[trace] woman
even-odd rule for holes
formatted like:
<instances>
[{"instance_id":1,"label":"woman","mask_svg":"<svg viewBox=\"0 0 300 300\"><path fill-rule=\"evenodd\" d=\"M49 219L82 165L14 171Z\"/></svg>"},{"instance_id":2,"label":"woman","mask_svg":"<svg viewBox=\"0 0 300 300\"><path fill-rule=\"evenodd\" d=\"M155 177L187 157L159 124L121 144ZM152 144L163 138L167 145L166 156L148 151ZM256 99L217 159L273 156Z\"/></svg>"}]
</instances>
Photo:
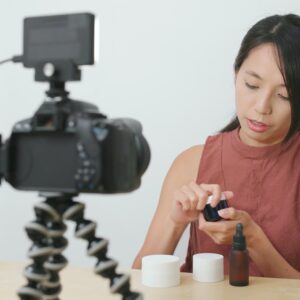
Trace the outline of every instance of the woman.
<instances>
[{"instance_id":1,"label":"woman","mask_svg":"<svg viewBox=\"0 0 300 300\"><path fill-rule=\"evenodd\" d=\"M190 224L190 237L187 256L181 271L192 272L192 255L201 252L212 252L224 255L225 261L225 272L228 272L228 255L236 224L243 223L250 257L250 275L291 278L300 278L300 98L300 16L290 14L281 16L276 15L261 20L250 29L243 40L235 64L236 118L218 134L207 138L205 145L195 146L181 153L174 161L164 181L158 206L144 243L134 262L133 267L140 268L142 256L153 254L172 254L187 225ZM202 215L209 195L213 195L212 206L216 206L220 200L222 192L227 197L230 207L218 212L223 219L217 222L207 222Z\"/></svg>"}]
</instances>

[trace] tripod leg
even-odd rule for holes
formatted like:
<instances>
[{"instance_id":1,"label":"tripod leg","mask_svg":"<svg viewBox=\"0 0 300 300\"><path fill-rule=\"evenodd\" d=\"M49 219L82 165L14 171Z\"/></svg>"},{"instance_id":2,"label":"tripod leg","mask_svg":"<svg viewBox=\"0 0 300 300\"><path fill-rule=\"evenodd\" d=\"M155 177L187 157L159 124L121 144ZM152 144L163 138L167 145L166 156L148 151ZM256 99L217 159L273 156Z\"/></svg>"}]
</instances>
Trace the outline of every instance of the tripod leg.
<instances>
[{"instance_id":1,"label":"tripod leg","mask_svg":"<svg viewBox=\"0 0 300 300\"><path fill-rule=\"evenodd\" d=\"M95 256L98 260L95 267L95 273L109 279L110 281L110 289L111 293L117 293L121 294L123 300L141 300L144 298L141 294L130 291L130 277L125 274L118 274L115 270L118 264L116 261L106 256L108 248L108 241L105 239L95 237L96 223L89 220L84 219L84 204L78 202L72 201L72 205L65 211L63 215L63 219L67 220L71 220L76 222L75 236L83 239L87 240L88 244L87 248L87 252L89 256Z\"/></svg>"},{"instance_id":2,"label":"tripod leg","mask_svg":"<svg viewBox=\"0 0 300 300\"><path fill-rule=\"evenodd\" d=\"M49 235L45 220L47 220L45 215L36 214L37 220L31 222L25 226L25 229L29 238L33 241L33 244L29 250L28 255L33 261L33 263L25 268L23 273L25 277L28 281L28 284L20 289L19 288L18 294L21 300L43 300L43 293L40 289L40 284L45 281L49 279L50 275L44 267L44 263L48 258L49 255L51 255L53 248L49 244L48 237Z\"/></svg>"},{"instance_id":3,"label":"tripod leg","mask_svg":"<svg viewBox=\"0 0 300 300\"><path fill-rule=\"evenodd\" d=\"M62 289L58 273L67 264L67 260L60 254L67 246L67 240L63 237L66 227L62 221L61 214L48 200L44 202L36 204L34 208L37 220L30 223L25 227L27 233L33 244L29 251L28 255L33 261L34 263L25 268L24 275L28 281L27 285L21 288L18 292L19 297L23 300L59 300L58 296Z\"/></svg>"},{"instance_id":4,"label":"tripod leg","mask_svg":"<svg viewBox=\"0 0 300 300\"><path fill-rule=\"evenodd\" d=\"M62 220L61 215L67 205L65 198L55 198L47 198L45 202L40 204L39 207L40 210L46 210L51 216L47 223L47 227L49 236L49 244L52 248L51 254L45 262L44 267L48 272L50 276L47 280L41 283L40 288L44 295L44 300L59 300L59 295L62 289L60 282L59 272L67 265L67 260L61 253L64 251L68 244L68 242L63 236L67 228Z\"/></svg>"}]
</instances>

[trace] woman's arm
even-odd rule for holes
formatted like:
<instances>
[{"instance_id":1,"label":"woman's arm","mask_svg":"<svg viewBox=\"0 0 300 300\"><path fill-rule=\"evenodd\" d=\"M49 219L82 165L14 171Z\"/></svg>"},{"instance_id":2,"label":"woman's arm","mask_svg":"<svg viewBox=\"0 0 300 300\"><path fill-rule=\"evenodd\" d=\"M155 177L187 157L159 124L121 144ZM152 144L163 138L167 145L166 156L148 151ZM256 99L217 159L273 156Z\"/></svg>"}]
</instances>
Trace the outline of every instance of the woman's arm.
<instances>
[{"instance_id":1,"label":"woman's arm","mask_svg":"<svg viewBox=\"0 0 300 300\"><path fill-rule=\"evenodd\" d=\"M143 256L153 254L173 254L178 243L185 229L189 222L188 218L183 218L181 222L174 222L174 218L171 217L171 211L174 204L174 192L195 179L197 175L199 164L202 154L203 146L195 146L180 154L174 161L165 178L162 188L158 205L142 247L134 261L133 268L141 268L141 260Z\"/></svg>"}]
</instances>

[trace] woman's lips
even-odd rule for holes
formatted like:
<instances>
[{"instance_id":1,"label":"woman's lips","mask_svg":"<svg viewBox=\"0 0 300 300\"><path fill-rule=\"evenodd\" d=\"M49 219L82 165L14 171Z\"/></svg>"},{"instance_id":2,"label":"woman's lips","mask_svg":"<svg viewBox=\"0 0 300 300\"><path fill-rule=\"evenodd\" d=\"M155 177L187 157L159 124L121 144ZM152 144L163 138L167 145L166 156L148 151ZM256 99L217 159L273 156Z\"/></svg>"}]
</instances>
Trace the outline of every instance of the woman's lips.
<instances>
[{"instance_id":1,"label":"woman's lips","mask_svg":"<svg viewBox=\"0 0 300 300\"><path fill-rule=\"evenodd\" d=\"M263 123L255 121L256 120L247 119L247 124L249 128L250 129L255 132L259 132L260 133L264 132L268 130L269 126Z\"/></svg>"}]
</instances>

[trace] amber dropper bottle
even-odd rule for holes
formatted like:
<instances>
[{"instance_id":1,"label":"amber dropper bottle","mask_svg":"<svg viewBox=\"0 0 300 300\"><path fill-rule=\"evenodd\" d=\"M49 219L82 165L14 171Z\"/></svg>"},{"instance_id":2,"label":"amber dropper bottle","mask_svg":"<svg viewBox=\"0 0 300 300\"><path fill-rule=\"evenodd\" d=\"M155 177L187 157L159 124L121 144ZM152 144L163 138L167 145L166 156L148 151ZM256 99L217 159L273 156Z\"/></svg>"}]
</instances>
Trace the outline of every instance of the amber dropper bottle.
<instances>
[{"instance_id":1,"label":"amber dropper bottle","mask_svg":"<svg viewBox=\"0 0 300 300\"><path fill-rule=\"evenodd\" d=\"M243 226L240 222L236 226L236 232L233 238L233 242L229 257L229 281L231 285L236 286L247 286L249 283L249 258L248 251L246 245L246 240L243 234Z\"/></svg>"}]
</instances>

